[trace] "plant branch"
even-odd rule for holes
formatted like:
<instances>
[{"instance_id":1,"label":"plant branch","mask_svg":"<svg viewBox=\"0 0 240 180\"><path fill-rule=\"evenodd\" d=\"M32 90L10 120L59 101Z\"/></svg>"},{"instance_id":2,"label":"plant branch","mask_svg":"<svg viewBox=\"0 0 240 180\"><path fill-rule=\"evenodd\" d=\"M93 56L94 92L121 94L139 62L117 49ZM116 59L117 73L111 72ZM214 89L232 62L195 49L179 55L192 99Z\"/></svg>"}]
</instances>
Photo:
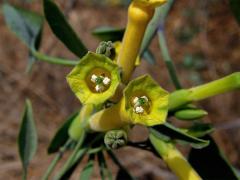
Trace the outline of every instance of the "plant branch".
<instances>
[{"instance_id":1,"label":"plant branch","mask_svg":"<svg viewBox=\"0 0 240 180\"><path fill-rule=\"evenodd\" d=\"M46 172L42 178L42 180L48 180L49 177L59 161L60 161L63 156L64 152L66 151L68 147L72 142L72 141L70 138L60 150L55 157L49 166Z\"/></svg>"},{"instance_id":2,"label":"plant branch","mask_svg":"<svg viewBox=\"0 0 240 180\"><path fill-rule=\"evenodd\" d=\"M55 64L67 66L74 66L78 64L78 61L70 60L62 58L55 57L49 56L40 52L35 50L31 50L32 53L34 57L36 57L38 60L47 62L51 64Z\"/></svg>"},{"instance_id":3,"label":"plant branch","mask_svg":"<svg viewBox=\"0 0 240 180\"><path fill-rule=\"evenodd\" d=\"M59 173L56 177L56 178L54 179L59 180L66 171L72 164L77 154L83 143L85 139L85 134L83 134L79 140L72 153L70 156L67 161L59 172Z\"/></svg>"}]
</instances>

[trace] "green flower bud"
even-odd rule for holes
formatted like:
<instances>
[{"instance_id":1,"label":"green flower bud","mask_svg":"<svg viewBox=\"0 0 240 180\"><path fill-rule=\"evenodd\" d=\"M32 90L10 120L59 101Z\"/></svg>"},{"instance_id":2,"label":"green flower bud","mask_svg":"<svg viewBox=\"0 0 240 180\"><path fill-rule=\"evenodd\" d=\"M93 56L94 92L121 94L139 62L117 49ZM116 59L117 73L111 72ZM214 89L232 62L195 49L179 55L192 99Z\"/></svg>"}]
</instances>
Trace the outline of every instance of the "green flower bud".
<instances>
[{"instance_id":1,"label":"green flower bud","mask_svg":"<svg viewBox=\"0 0 240 180\"><path fill-rule=\"evenodd\" d=\"M108 99L113 96L120 82L120 71L119 67L108 58L104 55L98 54L92 52L88 52L80 61L80 62L70 73L67 77L67 80L72 90L79 99L83 104L91 104L98 105L105 102Z\"/></svg>"},{"instance_id":2,"label":"green flower bud","mask_svg":"<svg viewBox=\"0 0 240 180\"><path fill-rule=\"evenodd\" d=\"M128 138L127 137L127 133L123 130L111 130L106 133L104 138L104 142L107 147L107 148L112 149L116 149L126 145L127 143Z\"/></svg>"},{"instance_id":3,"label":"green flower bud","mask_svg":"<svg viewBox=\"0 0 240 180\"><path fill-rule=\"evenodd\" d=\"M100 43L97 49L96 48L96 53L106 55L104 56L110 57L108 58L114 57L115 53L114 50L114 46L112 42L110 41L107 42L104 41L100 42Z\"/></svg>"},{"instance_id":4,"label":"green flower bud","mask_svg":"<svg viewBox=\"0 0 240 180\"><path fill-rule=\"evenodd\" d=\"M179 119L182 120L194 120L199 119L207 115L208 113L207 111L200 109L182 109L184 110L180 110L176 112L175 112L174 116Z\"/></svg>"},{"instance_id":5,"label":"green flower bud","mask_svg":"<svg viewBox=\"0 0 240 180\"><path fill-rule=\"evenodd\" d=\"M83 133L83 131L87 129L88 121L89 117L90 117L94 110L94 109L93 105L84 105L81 110L77 116L72 122L68 130L68 133L71 138L77 141L78 140L79 140Z\"/></svg>"},{"instance_id":6,"label":"green flower bud","mask_svg":"<svg viewBox=\"0 0 240 180\"><path fill-rule=\"evenodd\" d=\"M125 109L128 115L131 120L131 123L136 124L142 124L147 126L151 126L164 123L166 119L168 111L168 99L169 95L168 92L163 89L148 75L144 75L130 82L124 91Z\"/></svg>"}]
</instances>

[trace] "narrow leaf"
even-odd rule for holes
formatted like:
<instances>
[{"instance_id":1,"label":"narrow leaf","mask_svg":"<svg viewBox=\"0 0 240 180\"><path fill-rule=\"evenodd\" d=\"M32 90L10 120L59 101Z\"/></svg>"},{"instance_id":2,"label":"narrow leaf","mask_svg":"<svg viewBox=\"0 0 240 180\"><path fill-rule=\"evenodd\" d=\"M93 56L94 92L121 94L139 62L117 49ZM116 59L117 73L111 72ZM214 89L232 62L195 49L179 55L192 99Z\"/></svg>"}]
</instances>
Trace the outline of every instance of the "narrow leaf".
<instances>
[{"instance_id":1,"label":"narrow leaf","mask_svg":"<svg viewBox=\"0 0 240 180\"><path fill-rule=\"evenodd\" d=\"M240 0L230 0L230 6L231 10L234 15L236 19L240 26Z\"/></svg>"},{"instance_id":2,"label":"narrow leaf","mask_svg":"<svg viewBox=\"0 0 240 180\"><path fill-rule=\"evenodd\" d=\"M189 128L188 129L186 132L188 134L192 136L198 137L202 137L214 131L213 125L208 123L197 123L195 124Z\"/></svg>"},{"instance_id":3,"label":"narrow leaf","mask_svg":"<svg viewBox=\"0 0 240 180\"><path fill-rule=\"evenodd\" d=\"M49 0L44 0L43 3L45 16L47 20L49 25L53 32L66 47L72 52L79 57L80 57L84 56L87 52L88 51L87 49L78 36L72 28L65 18L63 14L58 7L53 1Z\"/></svg>"},{"instance_id":4,"label":"narrow leaf","mask_svg":"<svg viewBox=\"0 0 240 180\"><path fill-rule=\"evenodd\" d=\"M3 12L5 20L7 25L16 35L29 49L35 49L37 50L40 46L43 23L44 20L42 16L34 12L20 8L12 6L8 4L4 4L3 7ZM28 63L27 72L31 71L32 66L36 60L31 54L29 51L29 59Z\"/></svg>"},{"instance_id":5,"label":"narrow leaf","mask_svg":"<svg viewBox=\"0 0 240 180\"><path fill-rule=\"evenodd\" d=\"M77 117L78 113L75 113L69 117L64 123L57 131L54 136L48 148L48 152L49 154L53 153L58 152L62 145L63 146L69 138L68 132L68 128L69 128L73 120Z\"/></svg>"},{"instance_id":6,"label":"narrow leaf","mask_svg":"<svg viewBox=\"0 0 240 180\"><path fill-rule=\"evenodd\" d=\"M225 157L219 149L217 145L212 138L208 135L207 134L204 138L204 139L210 141L210 145L202 149L191 149L189 156L189 161L190 163L203 179L226 179L236 180L238 179L236 173L233 168L226 159Z\"/></svg>"},{"instance_id":7,"label":"narrow leaf","mask_svg":"<svg viewBox=\"0 0 240 180\"><path fill-rule=\"evenodd\" d=\"M148 63L153 65L156 64L156 61L154 56L152 52L148 49L143 53L143 57Z\"/></svg>"},{"instance_id":8,"label":"narrow leaf","mask_svg":"<svg viewBox=\"0 0 240 180\"><path fill-rule=\"evenodd\" d=\"M92 31L92 35L93 35L103 41L110 41L114 42L115 41L121 41L123 37L125 29L113 28L115 27L102 26L97 28Z\"/></svg>"},{"instance_id":9,"label":"narrow leaf","mask_svg":"<svg viewBox=\"0 0 240 180\"><path fill-rule=\"evenodd\" d=\"M8 26L17 36L19 38L30 48L34 46L39 35L42 29L43 24L43 20L42 16L36 13L26 10L12 6L8 4L4 4L3 7L3 12L5 20Z\"/></svg>"},{"instance_id":10,"label":"narrow leaf","mask_svg":"<svg viewBox=\"0 0 240 180\"><path fill-rule=\"evenodd\" d=\"M93 173L94 163L94 159L95 155L94 154L90 154L92 155L89 155L88 163L86 164L82 171L80 175L80 180L86 180L91 179L92 171Z\"/></svg>"},{"instance_id":11,"label":"narrow leaf","mask_svg":"<svg viewBox=\"0 0 240 180\"><path fill-rule=\"evenodd\" d=\"M203 140L190 135L184 132L180 129L175 127L168 123L166 123L162 125L153 126L150 130L154 135L159 137L166 141L176 140L179 143L187 143L191 145L192 147L197 148L202 148L208 145L210 143L206 140Z\"/></svg>"},{"instance_id":12,"label":"narrow leaf","mask_svg":"<svg viewBox=\"0 0 240 180\"><path fill-rule=\"evenodd\" d=\"M23 179L27 178L26 177L27 170L29 163L32 159L36 152L37 148L37 134L33 117L32 106L30 101L28 100L26 100L25 107L23 115L20 129L18 137L18 148L20 157L22 162L23 168Z\"/></svg>"}]
</instances>

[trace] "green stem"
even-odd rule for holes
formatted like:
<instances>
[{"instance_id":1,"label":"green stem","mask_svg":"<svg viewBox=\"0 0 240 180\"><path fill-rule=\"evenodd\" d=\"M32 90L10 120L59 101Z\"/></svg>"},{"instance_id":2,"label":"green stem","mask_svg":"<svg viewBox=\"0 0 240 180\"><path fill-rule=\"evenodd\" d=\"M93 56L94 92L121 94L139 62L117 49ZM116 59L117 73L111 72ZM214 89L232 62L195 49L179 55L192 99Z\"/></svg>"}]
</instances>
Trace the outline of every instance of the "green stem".
<instances>
[{"instance_id":1,"label":"green stem","mask_svg":"<svg viewBox=\"0 0 240 180\"><path fill-rule=\"evenodd\" d=\"M169 51L167 46L165 37L164 32L164 27L162 26L163 27L159 27L158 34L159 39L159 43L161 50L164 62L165 62L168 69L169 74L174 85L175 85L176 89L180 89L182 88L179 80L177 76L177 74L172 60L170 56Z\"/></svg>"},{"instance_id":2,"label":"green stem","mask_svg":"<svg viewBox=\"0 0 240 180\"><path fill-rule=\"evenodd\" d=\"M84 133L79 140L73 151L73 152L70 156L67 161L59 172L60 173L56 176L55 180L59 180L62 176L68 169L72 164L75 158L78 153L78 152L82 145L84 141L85 137L85 133Z\"/></svg>"},{"instance_id":3,"label":"green stem","mask_svg":"<svg viewBox=\"0 0 240 180\"><path fill-rule=\"evenodd\" d=\"M22 180L27 180L27 170L24 166L22 176Z\"/></svg>"},{"instance_id":4,"label":"green stem","mask_svg":"<svg viewBox=\"0 0 240 180\"><path fill-rule=\"evenodd\" d=\"M32 53L34 57L41 61L43 61L53 64L55 64L67 66L74 66L78 64L80 62L71 60L56 57L52 57L44 54L40 52L35 50L31 50Z\"/></svg>"},{"instance_id":5,"label":"green stem","mask_svg":"<svg viewBox=\"0 0 240 180\"><path fill-rule=\"evenodd\" d=\"M95 138L85 146L85 144L83 148L81 148L83 143L84 143L85 137L86 136L84 132L84 135L82 135L73 151L73 152L70 156L67 161L61 169L54 179L56 180L60 180L68 170L81 161L83 157L87 152L92 145L101 138L103 137L103 134L100 134L95 137L97 138Z\"/></svg>"},{"instance_id":6,"label":"green stem","mask_svg":"<svg viewBox=\"0 0 240 180\"><path fill-rule=\"evenodd\" d=\"M65 144L60 150L55 157L49 166L46 172L42 178L42 180L48 180L49 177L59 161L60 161L64 153L68 147L72 142L71 138L70 140L69 138L68 140Z\"/></svg>"},{"instance_id":7,"label":"green stem","mask_svg":"<svg viewBox=\"0 0 240 180\"><path fill-rule=\"evenodd\" d=\"M88 152L89 155L98 153L98 152L103 150L104 148L104 146L100 146L100 147L90 149Z\"/></svg>"}]
</instances>

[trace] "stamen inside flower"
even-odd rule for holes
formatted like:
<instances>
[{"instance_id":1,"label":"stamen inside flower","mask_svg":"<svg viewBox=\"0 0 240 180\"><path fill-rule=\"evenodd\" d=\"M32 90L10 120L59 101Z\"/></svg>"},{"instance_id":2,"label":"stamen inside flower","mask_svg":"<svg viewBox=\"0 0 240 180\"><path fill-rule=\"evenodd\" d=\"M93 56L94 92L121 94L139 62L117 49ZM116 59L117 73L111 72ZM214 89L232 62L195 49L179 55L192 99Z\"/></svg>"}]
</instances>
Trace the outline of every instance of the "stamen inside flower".
<instances>
[{"instance_id":1,"label":"stamen inside flower","mask_svg":"<svg viewBox=\"0 0 240 180\"><path fill-rule=\"evenodd\" d=\"M144 96L138 96L134 97L132 101L133 111L138 114L144 114L144 113L148 114L150 109L150 104L149 100L147 96L143 95Z\"/></svg>"},{"instance_id":2,"label":"stamen inside flower","mask_svg":"<svg viewBox=\"0 0 240 180\"><path fill-rule=\"evenodd\" d=\"M111 77L109 72L104 69L100 68L95 68L97 69L92 70L88 77L87 78L87 83L91 91L92 91L96 93L100 93L105 91L109 88L111 81Z\"/></svg>"}]
</instances>

